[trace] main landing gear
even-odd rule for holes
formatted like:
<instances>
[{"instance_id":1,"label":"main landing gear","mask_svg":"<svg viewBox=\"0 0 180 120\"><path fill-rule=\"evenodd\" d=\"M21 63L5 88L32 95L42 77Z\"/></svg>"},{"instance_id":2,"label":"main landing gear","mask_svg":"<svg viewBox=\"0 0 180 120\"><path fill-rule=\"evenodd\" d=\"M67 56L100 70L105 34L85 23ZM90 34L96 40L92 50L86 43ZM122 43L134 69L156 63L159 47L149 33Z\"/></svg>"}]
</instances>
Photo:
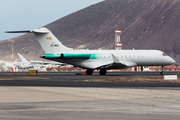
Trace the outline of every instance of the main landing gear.
<instances>
[{"instance_id":1,"label":"main landing gear","mask_svg":"<svg viewBox=\"0 0 180 120\"><path fill-rule=\"evenodd\" d=\"M87 69L86 72L87 75L92 75L93 74L93 70L91 69Z\"/></svg>"},{"instance_id":2,"label":"main landing gear","mask_svg":"<svg viewBox=\"0 0 180 120\"><path fill-rule=\"evenodd\" d=\"M99 74L102 75L106 75L107 72L106 69L100 69ZM87 69L86 72L87 75L92 75L93 73L93 69Z\"/></svg>"},{"instance_id":3,"label":"main landing gear","mask_svg":"<svg viewBox=\"0 0 180 120\"><path fill-rule=\"evenodd\" d=\"M159 73L162 75L164 75L164 66L161 66L162 72Z\"/></svg>"},{"instance_id":4,"label":"main landing gear","mask_svg":"<svg viewBox=\"0 0 180 120\"><path fill-rule=\"evenodd\" d=\"M99 74L102 75L106 75L107 72L106 69L100 69Z\"/></svg>"}]
</instances>

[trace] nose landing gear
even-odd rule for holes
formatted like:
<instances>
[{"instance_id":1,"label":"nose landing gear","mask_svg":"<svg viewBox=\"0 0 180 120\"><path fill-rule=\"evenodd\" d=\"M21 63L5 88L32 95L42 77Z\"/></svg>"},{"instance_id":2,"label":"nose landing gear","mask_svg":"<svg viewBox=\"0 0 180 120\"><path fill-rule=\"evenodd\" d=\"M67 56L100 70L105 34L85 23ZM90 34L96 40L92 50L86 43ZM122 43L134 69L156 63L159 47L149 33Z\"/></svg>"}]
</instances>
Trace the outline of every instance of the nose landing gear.
<instances>
[{"instance_id":1,"label":"nose landing gear","mask_svg":"<svg viewBox=\"0 0 180 120\"><path fill-rule=\"evenodd\" d=\"M166 74L164 72L164 66L161 66L162 72L159 73L162 75Z\"/></svg>"}]
</instances>

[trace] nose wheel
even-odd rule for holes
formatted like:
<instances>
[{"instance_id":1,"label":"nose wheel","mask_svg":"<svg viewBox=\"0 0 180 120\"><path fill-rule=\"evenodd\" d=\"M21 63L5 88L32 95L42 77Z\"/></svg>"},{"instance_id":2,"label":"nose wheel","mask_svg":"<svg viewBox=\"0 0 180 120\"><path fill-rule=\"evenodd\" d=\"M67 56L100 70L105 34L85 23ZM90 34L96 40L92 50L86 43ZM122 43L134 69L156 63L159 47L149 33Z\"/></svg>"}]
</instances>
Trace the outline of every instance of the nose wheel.
<instances>
[{"instance_id":1,"label":"nose wheel","mask_svg":"<svg viewBox=\"0 0 180 120\"><path fill-rule=\"evenodd\" d=\"M102 75L106 75L107 72L106 69L100 69L99 74Z\"/></svg>"},{"instance_id":2,"label":"nose wheel","mask_svg":"<svg viewBox=\"0 0 180 120\"><path fill-rule=\"evenodd\" d=\"M161 75L164 75L164 72L160 72Z\"/></svg>"},{"instance_id":3,"label":"nose wheel","mask_svg":"<svg viewBox=\"0 0 180 120\"><path fill-rule=\"evenodd\" d=\"M164 66L161 66L162 72L159 73L162 75L166 74L164 72Z\"/></svg>"}]
</instances>

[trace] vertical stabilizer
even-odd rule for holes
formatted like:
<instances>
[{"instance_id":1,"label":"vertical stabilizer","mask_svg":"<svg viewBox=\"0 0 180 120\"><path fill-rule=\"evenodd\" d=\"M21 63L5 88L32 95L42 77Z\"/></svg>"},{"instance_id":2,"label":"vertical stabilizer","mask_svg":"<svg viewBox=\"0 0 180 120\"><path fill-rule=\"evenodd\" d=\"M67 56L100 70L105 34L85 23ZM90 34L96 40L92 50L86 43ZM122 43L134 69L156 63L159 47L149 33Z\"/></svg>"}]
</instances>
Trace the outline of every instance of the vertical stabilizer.
<instances>
[{"instance_id":1,"label":"vertical stabilizer","mask_svg":"<svg viewBox=\"0 0 180 120\"><path fill-rule=\"evenodd\" d=\"M71 48L65 47L48 29L43 27L43 28L32 30L32 31L35 35L37 38L39 42L46 54L51 54L60 53L74 50Z\"/></svg>"},{"instance_id":2,"label":"vertical stabilizer","mask_svg":"<svg viewBox=\"0 0 180 120\"><path fill-rule=\"evenodd\" d=\"M74 49L70 48L69 48L63 45L51 32L51 31L44 27L41 28L33 30L16 31L6 31L6 33L34 33L38 40L41 46L46 54L53 54L65 52L71 51Z\"/></svg>"}]
</instances>

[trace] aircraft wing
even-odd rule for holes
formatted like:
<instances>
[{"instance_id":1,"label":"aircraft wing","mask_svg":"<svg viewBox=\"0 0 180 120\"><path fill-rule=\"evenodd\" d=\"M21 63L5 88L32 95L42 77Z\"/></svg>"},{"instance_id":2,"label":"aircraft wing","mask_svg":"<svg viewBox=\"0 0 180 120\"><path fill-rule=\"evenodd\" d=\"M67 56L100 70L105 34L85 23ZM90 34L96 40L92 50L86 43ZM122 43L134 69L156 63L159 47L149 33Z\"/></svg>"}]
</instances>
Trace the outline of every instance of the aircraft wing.
<instances>
[{"instance_id":1,"label":"aircraft wing","mask_svg":"<svg viewBox=\"0 0 180 120\"><path fill-rule=\"evenodd\" d=\"M127 61L119 61L119 63L115 62L114 62L106 67L109 68L114 68L112 67L117 68L119 67L120 69L123 68L128 68L136 66L137 64L133 62Z\"/></svg>"},{"instance_id":2,"label":"aircraft wing","mask_svg":"<svg viewBox=\"0 0 180 120\"><path fill-rule=\"evenodd\" d=\"M120 61L115 57L116 56L112 54L113 62L113 64L119 64L129 67L133 67L137 65L136 63L129 61Z\"/></svg>"},{"instance_id":3,"label":"aircraft wing","mask_svg":"<svg viewBox=\"0 0 180 120\"><path fill-rule=\"evenodd\" d=\"M129 61L122 61L118 60L114 54L110 54L112 55L112 61L103 65L102 65L97 68L101 68L99 69L103 68L107 69L110 68L108 69L112 68L116 68L114 69L118 68L117 69L119 68L120 69L124 68L128 68L136 66L137 64L133 62Z\"/></svg>"}]
</instances>

